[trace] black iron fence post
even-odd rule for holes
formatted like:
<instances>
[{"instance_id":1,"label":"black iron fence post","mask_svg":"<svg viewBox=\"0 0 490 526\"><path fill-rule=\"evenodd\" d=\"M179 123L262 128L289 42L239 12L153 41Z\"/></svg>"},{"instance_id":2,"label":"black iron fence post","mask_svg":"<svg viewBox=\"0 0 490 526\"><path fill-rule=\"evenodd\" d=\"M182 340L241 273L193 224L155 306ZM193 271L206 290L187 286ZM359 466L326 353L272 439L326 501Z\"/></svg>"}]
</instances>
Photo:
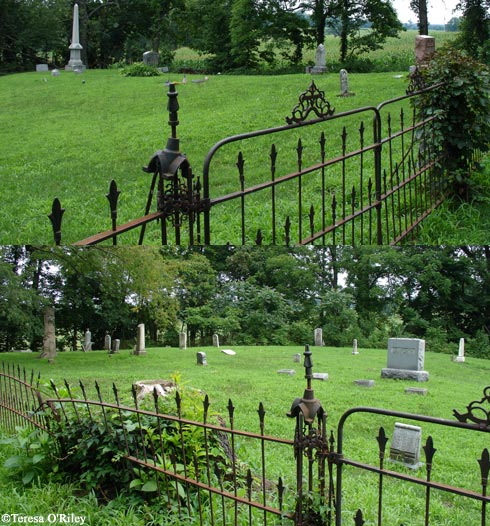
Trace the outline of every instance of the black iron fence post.
<instances>
[{"instance_id":1,"label":"black iron fence post","mask_svg":"<svg viewBox=\"0 0 490 526\"><path fill-rule=\"evenodd\" d=\"M311 384L313 378L311 352L308 345L306 345L304 355L305 377L308 383L302 398L295 398L288 416L296 419L294 447L296 462L297 500L294 520L296 526L309 526L331 524L331 510L327 510L326 517L324 512L325 502L325 461L328 455L328 443L326 433L326 422L327 414L320 402L315 396ZM315 464L317 464L317 477L314 473ZM306 482L304 470L305 465L306 458Z\"/></svg>"}]
</instances>

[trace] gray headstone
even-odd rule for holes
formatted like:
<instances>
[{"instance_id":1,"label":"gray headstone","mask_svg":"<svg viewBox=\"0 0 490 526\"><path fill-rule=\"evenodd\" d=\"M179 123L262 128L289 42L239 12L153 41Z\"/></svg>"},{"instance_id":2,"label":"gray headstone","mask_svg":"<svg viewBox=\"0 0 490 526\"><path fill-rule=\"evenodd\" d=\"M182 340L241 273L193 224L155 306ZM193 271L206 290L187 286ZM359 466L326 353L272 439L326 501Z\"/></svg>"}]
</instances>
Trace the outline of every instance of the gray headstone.
<instances>
[{"instance_id":1,"label":"gray headstone","mask_svg":"<svg viewBox=\"0 0 490 526\"><path fill-rule=\"evenodd\" d=\"M354 339L353 341L353 345L352 354L356 355L359 354L358 348L358 344L357 339Z\"/></svg>"},{"instance_id":2,"label":"gray headstone","mask_svg":"<svg viewBox=\"0 0 490 526\"><path fill-rule=\"evenodd\" d=\"M158 52L151 51L147 51L143 53L143 61L146 65L153 66L158 66L160 57Z\"/></svg>"},{"instance_id":3,"label":"gray headstone","mask_svg":"<svg viewBox=\"0 0 490 526\"><path fill-rule=\"evenodd\" d=\"M110 351L112 347L111 346L111 335L107 333L106 333L104 341L104 350Z\"/></svg>"},{"instance_id":4,"label":"gray headstone","mask_svg":"<svg viewBox=\"0 0 490 526\"><path fill-rule=\"evenodd\" d=\"M316 50L315 57L315 66L309 71L314 74L323 73L327 72L326 71L326 52L325 48L323 44L319 44Z\"/></svg>"},{"instance_id":5,"label":"gray headstone","mask_svg":"<svg viewBox=\"0 0 490 526\"><path fill-rule=\"evenodd\" d=\"M290 375L291 376L295 374L295 370L291 369L282 369L277 371L278 374Z\"/></svg>"},{"instance_id":6,"label":"gray headstone","mask_svg":"<svg viewBox=\"0 0 490 526\"><path fill-rule=\"evenodd\" d=\"M225 349L221 350L221 352L227 355L233 356L236 355L236 352L230 349Z\"/></svg>"},{"instance_id":7,"label":"gray headstone","mask_svg":"<svg viewBox=\"0 0 490 526\"><path fill-rule=\"evenodd\" d=\"M185 332L180 332L179 335L179 349L187 349L187 333Z\"/></svg>"},{"instance_id":8,"label":"gray headstone","mask_svg":"<svg viewBox=\"0 0 490 526\"><path fill-rule=\"evenodd\" d=\"M137 329L137 333L136 348L134 354L137 355L144 355L146 354L145 343L145 325L142 323L138 325Z\"/></svg>"},{"instance_id":9,"label":"gray headstone","mask_svg":"<svg viewBox=\"0 0 490 526\"><path fill-rule=\"evenodd\" d=\"M213 334L213 346L215 347L219 347L219 335L217 334Z\"/></svg>"},{"instance_id":10,"label":"gray headstone","mask_svg":"<svg viewBox=\"0 0 490 526\"><path fill-rule=\"evenodd\" d=\"M79 34L79 11L78 4L75 3L73 13L72 36L71 43L69 47L70 53L70 59L68 64L64 69L73 71L76 73L82 73L86 68L81 59L81 51L83 48L80 43Z\"/></svg>"},{"instance_id":11,"label":"gray headstone","mask_svg":"<svg viewBox=\"0 0 490 526\"><path fill-rule=\"evenodd\" d=\"M119 352L120 346L120 339L114 339L112 343L111 355Z\"/></svg>"},{"instance_id":12,"label":"gray headstone","mask_svg":"<svg viewBox=\"0 0 490 526\"><path fill-rule=\"evenodd\" d=\"M297 353L293 356L293 359L294 363L300 363L301 361L301 354Z\"/></svg>"},{"instance_id":13,"label":"gray headstone","mask_svg":"<svg viewBox=\"0 0 490 526\"><path fill-rule=\"evenodd\" d=\"M85 352L92 350L91 331L88 329L87 328L84 335L83 350Z\"/></svg>"},{"instance_id":14,"label":"gray headstone","mask_svg":"<svg viewBox=\"0 0 490 526\"><path fill-rule=\"evenodd\" d=\"M354 384L364 387L374 387L375 383L375 381L373 380L356 380L355 379Z\"/></svg>"},{"instance_id":15,"label":"gray headstone","mask_svg":"<svg viewBox=\"0 0 490 526\"><path fill-rule=\"evenodd\" d=\"M417 426L409 425L401 423L395 423L395 427L390 449L390 460L400 463L410 468L418 468L421 464L419 460L420 458L421 440L421 428Z\"/></svg>"},{"instance_id":16,"label":"gray headstone","mask_svg":"<svg viewBox=\"0 0 490 526\"><path fill-rule=\"evenodd\" d=\"M348 97L352 95L354 95L353 94L349 92L348 73L346 69L341 69L339 75L340 73L340 96L343 97Z\"/></svg>"},{"instance_id":17,"label":"gray headstone","mask_svg":"<svg viewBox=\"0 0 490 526\"><path fill-rule=\"evenodd\" d=\"M207 364L206 357L206 353L202 352L197 352L196 355L197 361L197 365L206 366Z\"/></svg>"},{"instance_id":18,"label":"gray headstone","mask_svg":"<svg viewBox=\"0 0 490 526\"><path fill-rule=\"evenodd\" d=\"M411 388L406 388L405 391L406 394L415 394L424 396L427 395L428 390L425 388L421 388L409 387Z\"/></svg>"},{"instance_id":19,"label":"gray headstone","mask_svg":"<svg viewBox=\"0 0 490 526\"><path fill-rule=\"evenodd\" d=\"M323 381L327 381L328 379L328 373L313 373L312 375L312 379L315 379Z\"/></svg>"},{"instance_id":20,"label":"gray headstone","mask_svg":"<svg viewBox=\"0 0 490 526\"><path fill-rule=\"evenodd\" d=\"M36 64L36 72L47 72L49 70L48 65L49 64Z\"/></svg>"},{"instance_id":21,"label":"gray headstone","mask_svg":"<svg viewBox=\"0 0 490 526\"><path fill-rule=\"evenodd\" d=\"M323 344L323 340L322 329L320 328L316 328L314 331L314 345L317 346L322 346Z\"/></svg>"},{"instance_id":22,"label":"gray headstone","mask_svg":"<svg viewBox=\"0 0 490 526\"><path fill-rule=\"evenodd\" d=\"M42 358L48 358L48 361L53 361L56 354L56 345L55 322L55 311L54 307L49 306L44 309L44 330Z\"/></svg>"},{"instance_id":23,"label":"gray headstone","mask_svg":"<svg viewBox=\"0 0 490 526\"><path fill-rule=\"evenodd\" d=\"M57 69L53 69L51 73L51 76L56 77L60 76L60 71Z\"/></svg>"},{"instance_id":24,"label":"gray headstone","mask_svg":"<svg viewBox=\"0 0 490 526\"><path fill-rule=\"evenodd\" d=\"M429 373L424 370L425 346L425 340L405 338L390 338L388 342L388 346L387 367L381 370L381 378L406 379L421 381L428 381L429 377Z\"/></svg>"}]
</instances>

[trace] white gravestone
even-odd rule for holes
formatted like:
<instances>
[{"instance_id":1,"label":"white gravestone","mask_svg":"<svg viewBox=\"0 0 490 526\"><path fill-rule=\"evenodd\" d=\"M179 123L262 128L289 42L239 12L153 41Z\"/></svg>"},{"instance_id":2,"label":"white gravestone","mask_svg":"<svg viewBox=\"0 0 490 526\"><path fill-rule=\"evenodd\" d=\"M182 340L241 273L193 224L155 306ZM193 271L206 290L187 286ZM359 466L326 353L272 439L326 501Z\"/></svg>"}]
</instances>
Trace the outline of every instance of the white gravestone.
<instances>
[{"instance_id":1,"label":"white gravestone","mask_svg":"<svg viewBox=\"0 0 490 526\"><path fill-rule=\"evenodd\" d=\"M120 339L114 339L112 343L111 355L119 352L120 346Z\"/></svg>"},{"instance_id":2,"label":"white gravestone","mask_svg":"<svg viewBox=\"0 0 490 526\"><path fill-rule=\"evenodd\" d=\"M296 363L300 363L301 361L301 354L297 353L293 356L293 362Z\"/></svg>"},{"instance_id":3,"label":"white gravestone","mask_svg":"<svg viewBox=\"0 0 490 526\"><path fill-rule=\"evenodd\" d=\"M354 339L353 341L353 345L352 354L355 355L359 354L358 348L358 344L357 339Z\"/></svg>"},{"instance_id":4,"label":"white gravestone","mask_svg":"<svg viewBox=\"0 0 490 526\"><path fill-rule=\"evenodd\" d=\"M454 361L457 362L465 362L465 352L464 345L465 347L465 342L464 338L460 338L459 342L458 355L455 359Z\"/></svg>"},{"instance_id":5,"label":"white gravestone","mask_svg":"<svg viewBox=\"0 0 490 526\"><path fill-rule=\"evenodd\" d=\"M429 377L429 373L424 370L425 346L425 340L405 338L390 338L388 342L388 346L387 367L381 370L381 378L387 378L415 380L419 382L428 381Z\"/></svg>"},{"instance_id":6,"label":"white gravestone","mask_svg":"<svg viewBox=\"0 0 490 526\"><path fill-rule=\"evenodd\" d=\"M421 427L399 423L395 423L395 427L390 449L390 460L400 463L410 468L415 469L421 465L420 461L421 437Z\"/></svg>"},{"instance_id":7,"label":"white gravestone","mask_svg":"<svg viewBox=\"0 0 490 526\"><path fill-rule=\"evenodd\" d=\"M213 334L213 346L215 347L219 347L219 335L217 334Z\"/></svg>"},{"instance_id":8,"label":"white gravestone","mask_svg":"<svg viewBox=\"0 0 490 526\"><path fill-rule=\"evenodd\" d=\"M36 72L47 72L49 71L48 64L36 64Z\"/></svg>"},{"instance_id":9,"label":"white gravestone","mask_svg":"<svg viewBox=\"0 0 490 526\"><path fill-rule=\"evenodd\" d=\"M70 53L70 59L68 64L64 69L69 70L79 73L85 71L86 68L81 59L81 51L83 48L79 40L79 11L78 4L75 4L73 14L72 39L69 47Z\"/></svg>"},{"instance_id":10,"label":"white gravestone","mask_svg":"<svg viewBox=\"0 0 490 526\"><path fill-rule=\"evenodd\" d=\"M111 335L107 333L106 333L104 341L104 350L110 351L111 349Z\"/></svg>"},{"instance_id":11,"label":"white gravestone","mask_svg":"<svg viewBox=\"0 0 490 526\"><path fill-rule=\"evenodd\" d=\"M186 332L183 332L179 333L179 349L183 349L181 350L187 349L187 334Z\"/></svg>"}]
</instances>

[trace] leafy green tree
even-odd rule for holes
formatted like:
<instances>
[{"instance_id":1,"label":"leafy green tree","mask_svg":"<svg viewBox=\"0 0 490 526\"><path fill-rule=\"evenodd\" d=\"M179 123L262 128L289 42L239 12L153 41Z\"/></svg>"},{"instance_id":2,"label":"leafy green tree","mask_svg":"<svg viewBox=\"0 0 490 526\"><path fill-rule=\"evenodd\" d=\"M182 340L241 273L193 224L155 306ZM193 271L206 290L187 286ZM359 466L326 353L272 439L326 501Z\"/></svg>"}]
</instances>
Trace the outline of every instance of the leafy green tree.
<instances>
[{"instance_id":1,"label":"leafy green tree","mask_svg":"<svg viewBox=\"0 0 490 526\"><path fill-rule=\"evenodd\" d=\"M388 37L396 37L403 28L391 3L387 0L338 0L335 7L335 15L340 21L340 59L344 64L347 59L360 54L380 49ZM362 30L367 25L370 30Z\"/></svg>"},{"instance_id":2,"label":"leafy green tree","mask_svg":"<svg viewBox=\"0 0 490 526\"><path fill-rule=\"evenodd\" d=\"M230 37L231 43L230 52L233 62L234 68L254 68L258 62L258 50L260 42L259 37L259 19L258 8L255 0L234 0L231 8L230 31Z\"/></svg>"},{"instance_id":3,"label":"leafy green tree","mask_svg":"<svg viewBox=\"0 0 490 526\"><path fill-rule=\"evenodd\" d=\"M428 35L429 25L427 4L427 0L410 0L410 8L416 13L418 20L419 35Z\"/></svg>"},{"instance_id":4,"label":"leafy green tree","mask_svg":"<svg viewBox=\"0 0 490 526\"><path fill-rule=\"evenodd\" d=\"M459 43L466 52L475 59L487 62L490 52L489 46L490 32L490 15L488 11L488 3L484 0L462 0L457 7L463 12L463 16L460 25Z\"/></svg>"}]
</instances>

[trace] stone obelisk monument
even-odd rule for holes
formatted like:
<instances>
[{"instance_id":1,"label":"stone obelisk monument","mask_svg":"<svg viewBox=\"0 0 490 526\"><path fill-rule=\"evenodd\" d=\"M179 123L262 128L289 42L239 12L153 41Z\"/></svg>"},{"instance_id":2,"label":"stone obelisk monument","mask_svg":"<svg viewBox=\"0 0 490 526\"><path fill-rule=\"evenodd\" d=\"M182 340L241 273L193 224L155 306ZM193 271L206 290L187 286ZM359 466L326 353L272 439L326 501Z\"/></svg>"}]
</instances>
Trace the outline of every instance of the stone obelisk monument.
<instances>
[{"instance_id":1,"label":"stone obelisk monument","mask_svg":"<svg viewBox=\"0 0 490 526\"><path fill-rule=\"evenodd\" d=\"M71 45L69 46L70 54L70 59L68 64L64 69L78 72L82 72L86 69L81 59L81 51L83 48L79 41L79 15L78 4L74 5L73 21L72 36Z\"/></svg>"}]
</instances>

